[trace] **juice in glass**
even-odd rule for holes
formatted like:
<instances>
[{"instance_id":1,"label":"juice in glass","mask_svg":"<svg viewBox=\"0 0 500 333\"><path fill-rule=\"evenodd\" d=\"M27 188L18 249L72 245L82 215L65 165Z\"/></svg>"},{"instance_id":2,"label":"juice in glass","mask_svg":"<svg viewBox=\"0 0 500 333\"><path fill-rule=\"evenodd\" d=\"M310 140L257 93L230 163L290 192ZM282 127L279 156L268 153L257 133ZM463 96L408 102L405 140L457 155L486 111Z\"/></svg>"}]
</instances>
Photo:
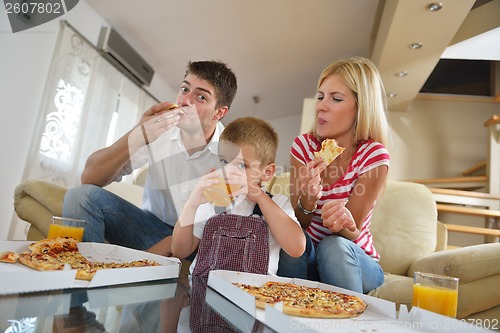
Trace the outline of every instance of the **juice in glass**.
<instances>
[{"instance_id":1,"label":"juice in glass","mask_svg":"<svg viewBox=\"0 0 500 333\"><path fill-rule=\"evenodd\" d=\"M203 193L208 202L215 206L226 207L230 205L232 200L230 194L242 187L238 184L227 184L222 176L221 178L216 178L219 182L206 189Z\"/></svg>"},{"instance_id":2,"label":"juice in glass","mask_svg":"<svg viewBox=\"0 0 500 333\"><path fill-rule=\"evenodd\" d=\"M66 218L58 217L53 217L52 223L49 227L48 238L66 237L70 237L80 242L83 238L85 222L84 220Z\"/></svg>"},{"instance_id":3,"label":"juice in glass","mask_svg":"<svg viewBox=\"0 0 500 333\"><path fill-rule=\"evenodd\" d=\"M415 271L413 295L413 301L411 305L450 317L456 317L457 312L458 294L458 278L418 272Z\"/></svg>"}]
</instances>

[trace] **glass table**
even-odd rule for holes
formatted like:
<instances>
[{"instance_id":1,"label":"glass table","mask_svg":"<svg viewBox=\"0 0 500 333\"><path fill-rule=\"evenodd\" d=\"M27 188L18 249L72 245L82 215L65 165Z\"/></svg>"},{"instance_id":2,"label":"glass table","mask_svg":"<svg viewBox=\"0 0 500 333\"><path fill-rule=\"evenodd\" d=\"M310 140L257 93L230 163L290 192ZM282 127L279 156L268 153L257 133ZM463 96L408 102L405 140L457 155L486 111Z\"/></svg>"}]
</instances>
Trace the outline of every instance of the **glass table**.
<instances>
[{"instance_id":1,"label":"glass table","mask_svg":"<svg viewBox=\"0 0 500 333\"><path fill-rule=\"evenodd\" d=\"M162 280L99 288L83 289L71 289L0 296L0 332L12 333L17 332L52 332L56 333L91 332L142 332L146 333L163 332L273 332L272 330L207 286L205 281L194 280L190 283L177 279Z\"/></svg>"}]
</instances>

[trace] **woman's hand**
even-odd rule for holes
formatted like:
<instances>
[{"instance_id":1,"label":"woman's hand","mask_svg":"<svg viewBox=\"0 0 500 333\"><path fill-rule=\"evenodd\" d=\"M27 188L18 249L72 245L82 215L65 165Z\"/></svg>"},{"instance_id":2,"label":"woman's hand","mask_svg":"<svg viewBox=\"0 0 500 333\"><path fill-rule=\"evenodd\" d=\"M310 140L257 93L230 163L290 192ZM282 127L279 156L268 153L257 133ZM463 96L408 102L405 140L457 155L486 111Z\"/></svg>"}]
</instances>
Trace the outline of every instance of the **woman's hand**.
<instances>
[{"instance_id":1,"label":"woman's hand","mask_svg":"<svg viewBox=\"0 0 500 333\"><path fill-rule=\"evenodd\" d=\"M324 204L322 208L322 215L323 225L329 229L333 233L337 233L345 228L353 232L357 231L357 226L351 213L346 206L347 201L342 199L337 200L331 200Z\"/></svg>"},{"instance_id":2,"label":"woman's hand","mask_svg":"<svg viewBox=\"0 0 500 333\"><path fill-rule=\"evenodd\" d=\"M301 196L303 201L317 201L321 196L322 184L321 173L325 170L326 166L322 159L316 158L309 162L299 171L298 178L299 192Z\"/></svg>"}]
</instances>

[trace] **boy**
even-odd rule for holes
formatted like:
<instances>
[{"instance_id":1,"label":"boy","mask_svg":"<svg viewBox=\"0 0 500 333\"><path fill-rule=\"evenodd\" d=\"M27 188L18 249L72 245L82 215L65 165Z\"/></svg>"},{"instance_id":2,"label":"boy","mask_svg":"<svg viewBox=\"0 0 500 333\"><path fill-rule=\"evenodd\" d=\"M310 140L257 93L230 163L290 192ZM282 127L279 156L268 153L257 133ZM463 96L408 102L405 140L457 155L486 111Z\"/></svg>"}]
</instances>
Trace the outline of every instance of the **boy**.
<instances>
[{"instance_id":1,"label":"boy","mask_svg":"<svg viewBox=\"0 0 500 333\"><path fill-rule=\"evenodd\" d=\"M226 213L249 217L257 204L269 229L268 245L269 249L268 274L276 274L278 264L280 247L292 257L299 257L305 251L305 239L302 229L295 218L293 209L286 195L276 195L271 197L262 190L261 186L263 181L268 181L273 177L276 167L274 162L278 143L278 137L274 129L265 121L251 117L243 117L235 120L228 125L221 135L219 145L219 157L229 184L237 184L242 185L240 189L232 193L234 201ZM217 215L215 209L203 195L203 191L212 185L218 182L217 178L221 170L216 170L205 175L200 179L187 201L174 228L171 247L173 256L185 258L200 247L205 226L209 218ZM192 275L197 263L199 253L189 268Z\"/></svg>"}]
</instances>

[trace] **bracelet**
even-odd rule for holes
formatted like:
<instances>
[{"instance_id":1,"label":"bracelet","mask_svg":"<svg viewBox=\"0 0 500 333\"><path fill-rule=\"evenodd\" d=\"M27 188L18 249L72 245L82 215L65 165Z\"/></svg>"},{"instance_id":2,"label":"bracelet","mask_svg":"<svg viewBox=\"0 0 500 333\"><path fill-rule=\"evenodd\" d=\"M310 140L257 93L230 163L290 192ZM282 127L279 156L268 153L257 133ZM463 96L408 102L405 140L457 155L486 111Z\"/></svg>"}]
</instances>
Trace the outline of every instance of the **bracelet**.
<instances>
[{"instance_id":1,"label":"bracelet","mask_svg":"<svg viewBox=\"0 0 500 333\"><path fill-rule=\"evenodd\" d=\"M297 201L298 207L305 215L309 215L313 214L317 207L317 202L312 210L308 210L303 207L301 203L301 196L298 197L298 203Z\"/></svg>"}]
</instances>

